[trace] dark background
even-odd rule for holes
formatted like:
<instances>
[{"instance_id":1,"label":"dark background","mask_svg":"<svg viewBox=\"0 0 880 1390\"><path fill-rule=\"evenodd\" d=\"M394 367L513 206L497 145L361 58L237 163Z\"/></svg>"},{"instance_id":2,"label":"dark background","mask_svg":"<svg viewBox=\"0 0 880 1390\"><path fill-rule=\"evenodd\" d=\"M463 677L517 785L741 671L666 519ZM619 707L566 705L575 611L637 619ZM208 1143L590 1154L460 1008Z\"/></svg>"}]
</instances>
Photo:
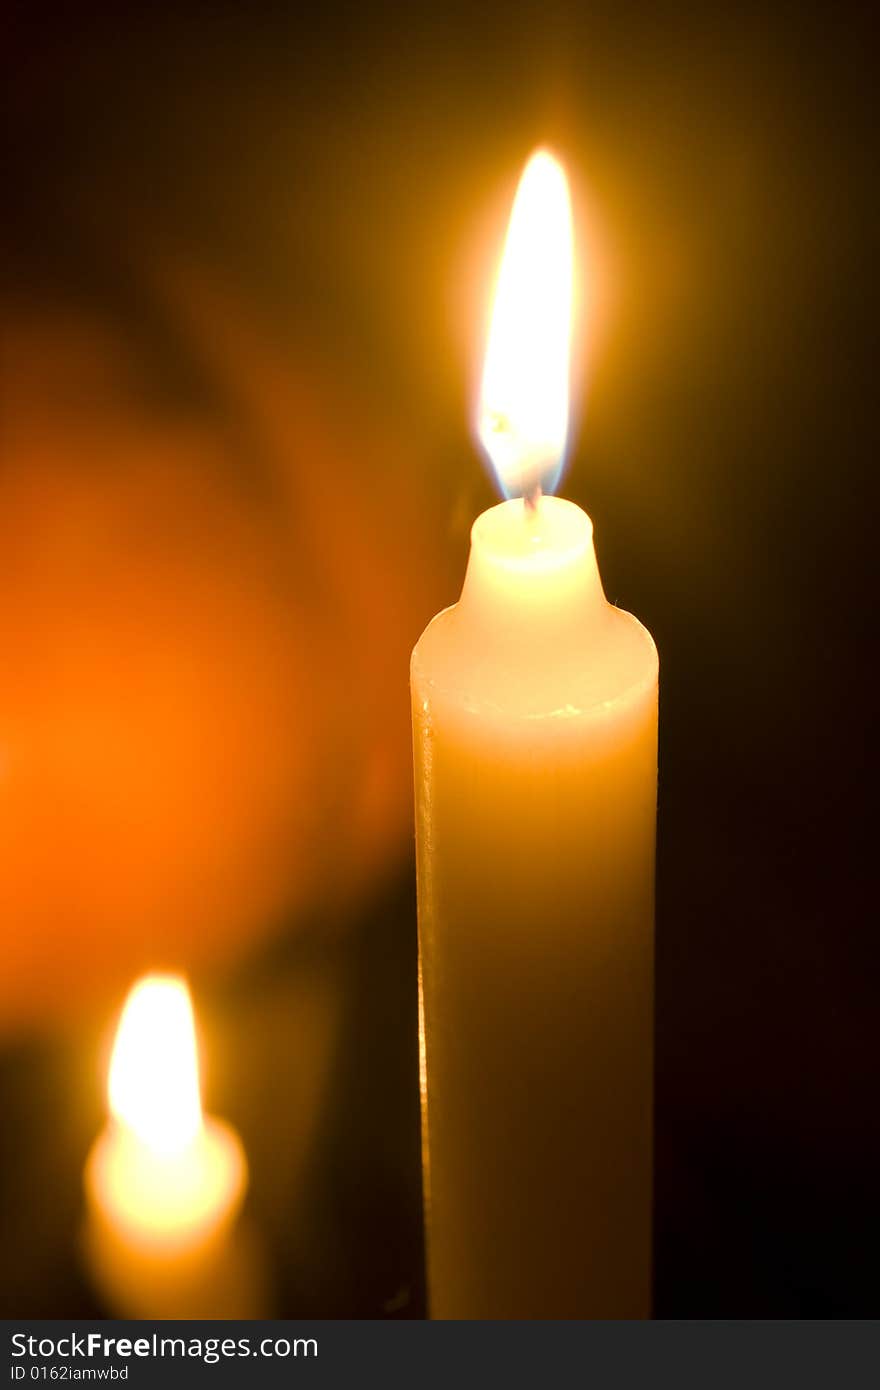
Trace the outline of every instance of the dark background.
<instances>
[{"instance_id":1,"label":"dark background","mask_svg":"<svg viewBox=\"0 0 880 1390\"><path fill-rule=\"evenodd\" d=\"M13 8L7 57L11 108L6 231L11 292L43 302L95 304L155 353L154 310L138 271L158 245L225 271L259 314L297 322L297 332L424 450L423 514L446 548L440 601L454 599L470 519L493 498L468 436L473 312L521 164L536 142L552 142L573 172L601 271L596 330L572 460L561 490L591 511L606 591L653 630L662 657L658 890L657 1311L662 1317L868 1317L878 1314L878 953L873 821L875 462L873 162L867 28L858 8L490 4L483 6L318 8L315 13L179 5L173 18L94 6ZM212 1102L241 1127L253 1163L253 1204L273 1247L280 1315L419 1316L423 1310L415 1037L415 915L409 847L403 834L396 853L384 852L341 933L292 917L278 935L204 987L235 1067L220 1057ZM101 1118L100 1082L88 1083L98 1026L72 1025L61 1042L52 1021L9 1034L1 1057L3 1306L7 1315L83 1315L93 1307L74 1257L80 1163ZM291 1160L299 1094L287 1017L327 989L335 1001L334 1043L300 1167ZM274 1074L273 1088L246 1085L244 1059ZM161 336L174 373L172 323Z\"/></svg>"}]
</instances>

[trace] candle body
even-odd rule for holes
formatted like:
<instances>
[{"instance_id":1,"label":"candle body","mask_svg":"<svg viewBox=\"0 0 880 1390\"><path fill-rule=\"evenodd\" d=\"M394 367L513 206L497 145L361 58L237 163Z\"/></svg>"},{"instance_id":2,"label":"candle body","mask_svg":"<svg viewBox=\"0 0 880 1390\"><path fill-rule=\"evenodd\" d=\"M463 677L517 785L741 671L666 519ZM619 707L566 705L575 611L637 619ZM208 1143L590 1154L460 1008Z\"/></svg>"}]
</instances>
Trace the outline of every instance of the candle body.
<instances>
[{"instance_id":1,"label":"candle body","mask_svg":"<svg viewBox=\"0 0 880 1390\"><path fill-rule=\"evenodd\" d=\"M110 1124L94 1143L85 1171L87 1210L85 1252L92 1279L104 1302L117 1316L154 1319L241 1318L260 1316L264 1311L259 1252L250 1232L237 1221L246 1183L246 1160L236 1133L221 1122L207 1117L192 1144L181 1153L166 1157L156 1155L124 1127Z\"/></svg>"},{"instance_id":2,"label":"candle body","mask_svg":"<svg viewBox=\"0 0 880 1390\"><path fill-rule=\"evenodd\" d=\"M501 504L477 520L462 600L432 621L413 654L412 675L418 865L423 1128L430 1310L438 1318L641 1318L651 1315L653 1045L653 914L657 715L657 655L651 637L633 618L606 603L596 567L589 519L571 503L545 497L531 520L520 501Z\"/></svg>"}]
</instances>

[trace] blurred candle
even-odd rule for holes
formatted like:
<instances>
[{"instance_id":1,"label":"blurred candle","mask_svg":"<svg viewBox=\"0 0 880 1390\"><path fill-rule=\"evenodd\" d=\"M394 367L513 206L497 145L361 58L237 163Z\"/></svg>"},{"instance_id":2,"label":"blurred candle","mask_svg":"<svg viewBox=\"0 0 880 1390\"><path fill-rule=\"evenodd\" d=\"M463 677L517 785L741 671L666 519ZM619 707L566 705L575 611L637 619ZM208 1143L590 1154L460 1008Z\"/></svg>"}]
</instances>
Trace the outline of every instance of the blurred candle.
<instances>
[{"instance_id":1,"label":"blurred candle","mask_svg":"<svg viewBox=\"0 0 880 1390\"><path fill-rule=\"evenodd\" d=\"M479 433L506 492L516 495L477 518L461 600L432 620L412 655L412 685L417 815L423 1132L431 1315L440 1318L644 1318L651 1309L653 920L658 664L654 642L637 620L606 602L596 564L590 520L576 505L540 492L559 475L566 442L573 265L571 209L564 171L550 155L539 151L528 164L517 195L496 291L480 405Z\"/></svg>"},{"instance_id":2,"label":"blurred candle","mask_svg":"<svg viewBox=\"0 0 880 1390\"><path fill-rule=\"evenodd\" d=\"M150 1318L254 1317L252 1250L237 1240L236 1221L247 1184L247 1165L240 1139L228 1125L202 1114L193 1010L187 985L179 976L147 975L133 987L124 1006L113 1049L108 1084L110 1120L90 1152L85 1171L87 1210L86 1249L93 1280L108 1306L119 1316Z\"/></svg>"}]
</instances>

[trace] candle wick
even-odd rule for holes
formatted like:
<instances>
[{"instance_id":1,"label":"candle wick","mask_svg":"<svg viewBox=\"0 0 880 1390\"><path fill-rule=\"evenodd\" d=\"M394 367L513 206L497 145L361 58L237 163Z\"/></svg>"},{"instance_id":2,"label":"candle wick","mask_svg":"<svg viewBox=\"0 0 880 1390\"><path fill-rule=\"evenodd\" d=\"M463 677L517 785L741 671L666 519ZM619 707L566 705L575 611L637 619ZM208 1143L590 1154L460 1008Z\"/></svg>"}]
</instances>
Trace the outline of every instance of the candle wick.
<instances>
[{"instance_id":1,"label":"candle wick","mask_svg":"<svg viewBox=\"0 0 880 1390\"><path fill-rule=\"evenodd\" d=\"M542 493L540 482L537 482L524 493L523 497L526 513L529 518L535 518L538 506Z\"/></svg>"}]
</instances>

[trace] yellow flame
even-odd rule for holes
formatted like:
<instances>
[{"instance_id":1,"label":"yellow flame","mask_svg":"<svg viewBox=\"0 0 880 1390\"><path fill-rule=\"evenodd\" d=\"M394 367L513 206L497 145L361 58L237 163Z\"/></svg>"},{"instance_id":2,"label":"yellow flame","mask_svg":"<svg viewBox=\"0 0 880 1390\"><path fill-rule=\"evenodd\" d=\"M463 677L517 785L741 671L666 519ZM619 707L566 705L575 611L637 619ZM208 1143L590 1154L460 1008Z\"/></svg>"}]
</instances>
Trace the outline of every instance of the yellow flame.
<instances>
[{"instance_id":1,"label":"yellow flame","mask_svg":"<svg viewBox=\"0 0 880 1390\"><path fill-rule=\"evenodd\" d=\"M109 1108L116 1120L156 1154L171 1155L189 1146L202 1126L197 1048L192 1003L187 983L179 976L151 974L138 981L128 995L117 1030L108 1077Z\"/></svg>"},{"instance_id":2,"label":"yellow flame","mask_svg":"<svg viewBox=\"0 0 880 1390\"><path fill-rule=\"evenodd\" d=\"M496 286L479 405L478 434L507 496L554 489L564 460L569 420L569 384L574 263L572 210L566 174L561 164L546 150L538 149L527 162L515 199Z\"/></svg>"}]
</instances>

